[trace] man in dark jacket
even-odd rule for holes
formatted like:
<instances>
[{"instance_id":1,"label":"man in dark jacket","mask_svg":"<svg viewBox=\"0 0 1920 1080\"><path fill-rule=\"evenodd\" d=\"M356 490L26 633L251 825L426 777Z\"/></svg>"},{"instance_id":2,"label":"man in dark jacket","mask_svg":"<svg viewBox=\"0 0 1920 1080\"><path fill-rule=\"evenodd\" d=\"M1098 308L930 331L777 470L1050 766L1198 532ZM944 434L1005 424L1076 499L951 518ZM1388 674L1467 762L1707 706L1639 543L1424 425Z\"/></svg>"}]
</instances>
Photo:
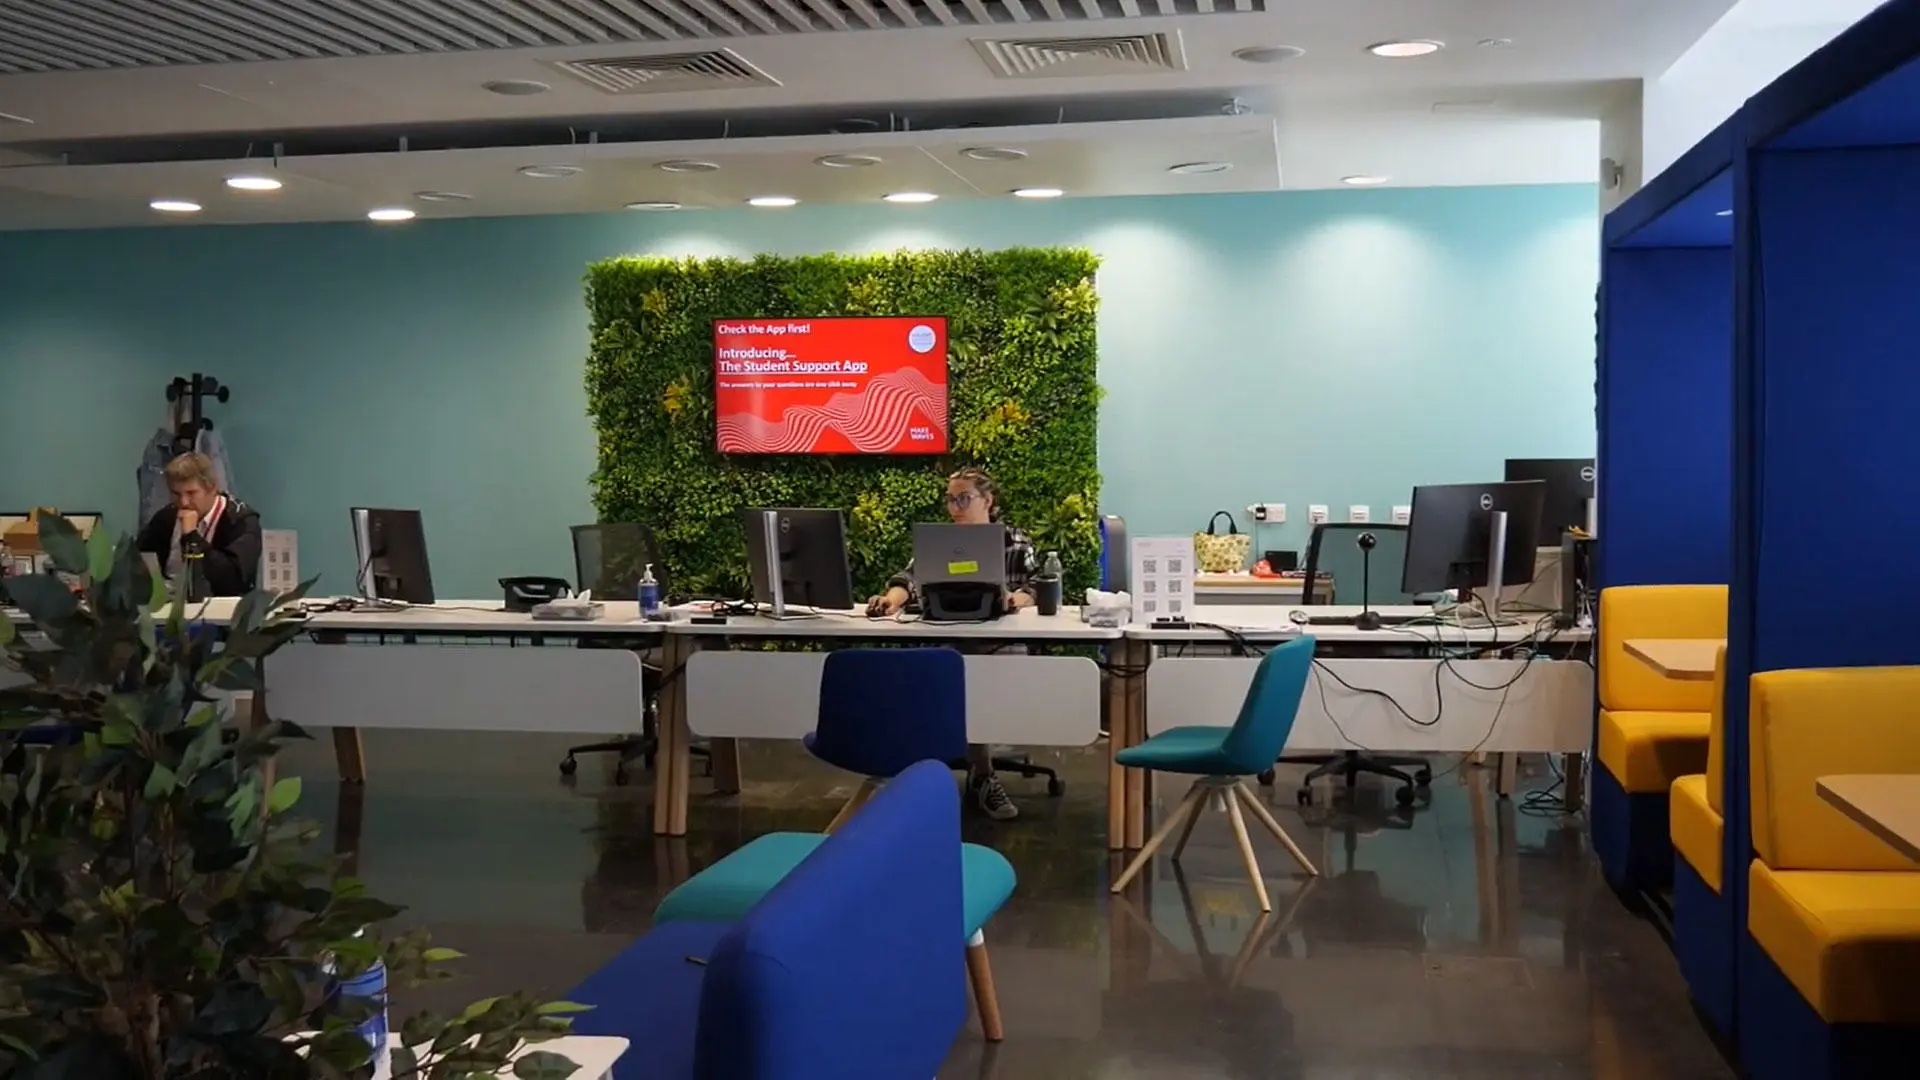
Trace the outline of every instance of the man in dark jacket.
<instances>
[{"instance_id":1,"label":"man in dark jacket","mask_svg":"<svg viewBox=\"0 0 1920 1080\"><path fill-rule=\"evenodd\" d=\"M177 580L183 566L195 568L193 598L243 596L255 589L263 546L259 516L251 507L219 489L213 462L204 454L188 453L171 460L164 471L174 504L159 511L146 524L137 538L139 551L157 557L169 582Z\"/></svg>"}]
</instances>

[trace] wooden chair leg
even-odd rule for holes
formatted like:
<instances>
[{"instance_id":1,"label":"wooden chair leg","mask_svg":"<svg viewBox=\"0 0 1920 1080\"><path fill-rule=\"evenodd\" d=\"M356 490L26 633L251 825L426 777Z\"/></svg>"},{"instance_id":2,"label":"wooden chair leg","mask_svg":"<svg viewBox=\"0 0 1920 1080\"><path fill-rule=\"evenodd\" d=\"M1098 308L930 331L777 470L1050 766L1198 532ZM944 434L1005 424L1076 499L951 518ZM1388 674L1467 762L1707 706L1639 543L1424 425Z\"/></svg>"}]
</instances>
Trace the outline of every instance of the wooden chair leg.
<instances>
[{"instance_id":1,"label":"wooden chair leg","mask_svg":"<svg viewBox=\"0 0 1920 1080\"><path fill-rule=\"evenodd\" d=\"M869 777L863 779L861 784L828 825L824 831L829 834L835 831L854 815L878 791L879 783L874 778Z\"/></svg>"},{"instance_id":2,"label":"wooden chair leg","mask_svg":"<svg viewBox=\"0 0 1920 1080\"><path fill-rule=\"evenodd\" d=\"M1202 806L1206 790L1204 786L1196 784L1179 805L1155 831L1119 878L1112 884L1110 892L1119 894L1148 862L1157 850L1171 834L1173 829L1197 813Z\"/></svg>"},{"instance_id":3,"label":"wooden chair leg","mask_svg":"<svg viewBox=\"0 0 1920 1080\"><path fill-rule=\"evenodd\" d=\"M1185 824L1173 849L1172 860L1177 863L1180 859L1194 829L1208 808L1208 800L1203 798L1199 804L1193 808L1187 816Z\"/></svg>"},{"instance_id":4,"label":"wooden chair leg","mask_svg":"<svg viewBox=\"0 0 1920 1080\"><path fill-rule=\"evenodd\" d=\"M977 931L967 947L966 962L970 981L984 1037L989 1042L1001 1042L1004 1036L1000 1010L983 934Z\"/></svg>"},{"instance_id":5,"label":"wooden chair leg","mask_svg":"<svg viewBox=\"0 0 1920 1080\"><path fill-rule=\"evenodd\" d=\"M1264 913L1273 910L1238 800L1229 795L1226 800L1231 822L1244 864L1255 892L1260 910Z\"/></svg>"},{"instance_id":6,"label":"wooden chair leg","mask_svg":"<svg viewBox=\"0 0 1920 1080\"><path fill-rule=\"evenodd\" d=\"M1319 872L1303 851L1259 800L1256 795L1241 782L1236 782L1234 791L1253 813L1286 849L1308 875L1318 876Z\"/></svg>"}]
</instances>

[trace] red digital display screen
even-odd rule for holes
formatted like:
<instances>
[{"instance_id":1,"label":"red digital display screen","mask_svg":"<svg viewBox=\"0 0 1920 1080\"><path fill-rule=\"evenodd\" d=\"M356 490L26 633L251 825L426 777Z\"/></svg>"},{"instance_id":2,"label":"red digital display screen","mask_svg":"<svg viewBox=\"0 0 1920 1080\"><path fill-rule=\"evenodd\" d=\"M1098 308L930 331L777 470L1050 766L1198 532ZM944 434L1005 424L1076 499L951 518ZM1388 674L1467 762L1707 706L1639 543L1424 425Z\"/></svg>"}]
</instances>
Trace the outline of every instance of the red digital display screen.
<instances>
[{"instance_id":1,"label":"red digital display screen","mask_svg":"<svg viewBox=\"0 0 1920 1080\"><path fill-rule=\"evenodd\" d=\"M947 320L943 317L835 317L802 319L724 319L714 321L716 443L723 454L936 454L948 451L947 376Z\"/></svg>"}]
</instances>

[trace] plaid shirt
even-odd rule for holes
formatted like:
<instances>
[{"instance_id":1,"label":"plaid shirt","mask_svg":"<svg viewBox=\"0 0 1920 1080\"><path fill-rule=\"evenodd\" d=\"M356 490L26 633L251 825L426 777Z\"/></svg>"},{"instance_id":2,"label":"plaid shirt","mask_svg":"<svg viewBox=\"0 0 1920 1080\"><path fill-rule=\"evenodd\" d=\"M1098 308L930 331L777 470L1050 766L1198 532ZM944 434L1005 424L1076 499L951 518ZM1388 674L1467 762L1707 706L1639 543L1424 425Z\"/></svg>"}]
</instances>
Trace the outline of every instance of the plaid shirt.
<instances>
[{"instance_id":1,"label":"plaid shirt","mask_svg":"<svg viewBox=\"0 0 1920 1080\"><path fill-rule=\"evenodd\" d=\"M1025 533L1010 525L1006 525L1006 584L1009 592L1030 591L1030 584L1039 571L1039 565L1034 545ZM918 599L918 588L914 578L914 567L911 559L906 567L887 581L887 588L904 587L912 598Z\"/></svg>"}]
</instances>

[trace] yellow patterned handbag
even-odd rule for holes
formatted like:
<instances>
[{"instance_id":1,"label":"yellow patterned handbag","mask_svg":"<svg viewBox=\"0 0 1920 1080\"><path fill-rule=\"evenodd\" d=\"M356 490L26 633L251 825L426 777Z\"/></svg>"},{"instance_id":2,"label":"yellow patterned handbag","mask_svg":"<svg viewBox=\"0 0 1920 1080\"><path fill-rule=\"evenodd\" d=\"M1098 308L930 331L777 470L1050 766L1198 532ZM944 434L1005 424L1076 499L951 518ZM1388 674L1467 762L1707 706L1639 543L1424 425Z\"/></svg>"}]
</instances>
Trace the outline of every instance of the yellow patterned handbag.
<instances>
[{"instance_id":1,"label":"yellow patterned handbag","mask_svg":"<svg viewBox=\"0 0 1920 1080\"><path fill-rule=\"evenodd\" d=\"M1194 533L1195 558L1201 573L1234 573L1245 568L1251 549L1252 539L1250 535L1239 533L1233 516L1229 511L1221 510L1213 514L1205 531ZM1228 520L1228 531L1223 534L1216 532L1217 523L1222 516Z\"/></svg>"}]
</instances>

